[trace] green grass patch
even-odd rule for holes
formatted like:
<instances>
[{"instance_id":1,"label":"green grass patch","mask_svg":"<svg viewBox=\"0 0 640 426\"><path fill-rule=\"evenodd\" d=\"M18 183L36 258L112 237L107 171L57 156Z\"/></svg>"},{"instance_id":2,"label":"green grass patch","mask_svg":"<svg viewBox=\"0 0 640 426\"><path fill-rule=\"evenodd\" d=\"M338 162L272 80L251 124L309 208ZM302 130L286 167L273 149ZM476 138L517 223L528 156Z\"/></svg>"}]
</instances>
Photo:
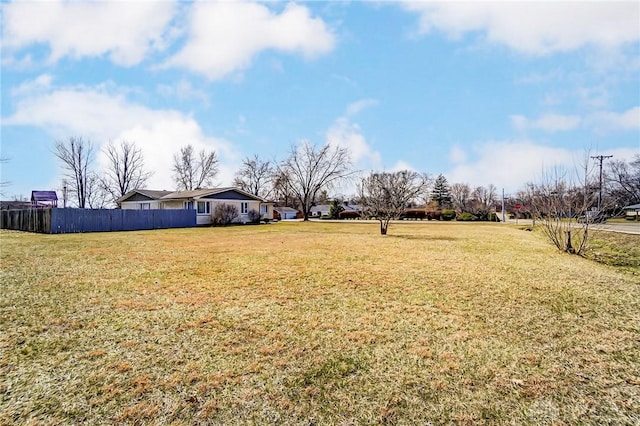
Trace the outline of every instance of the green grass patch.
<instances>
[{"instance_id":1,"label":"green grass patch","mask_svg":"<svg viewBox=\"0 0 640 426\"><path fill-rule=\"evenodd\" d=\"M388 236L380 237L377 223L282 223L261 226L189 229L72 235L41 235L2 231L0 237L0 424L382 424L635 424L640 422L640 360L638 356L640 285L628 266L614 267L556 251L538 232L526 232L505 224L443 222L393 223ZM596 251L600 233L592 240Z\"/></svg>"},{"instance_id":2,"label":"green grass patch","mask_svg":"<svg viewBox=\"0 0 640 426\"><path fill-rule=\"evenodd\" d=\"M588 249L584 256L601 263L617 267L635 274L640 275L640 235L629 234L601 231L591 231L590 235Z\"/></svg>"}]
</instances>

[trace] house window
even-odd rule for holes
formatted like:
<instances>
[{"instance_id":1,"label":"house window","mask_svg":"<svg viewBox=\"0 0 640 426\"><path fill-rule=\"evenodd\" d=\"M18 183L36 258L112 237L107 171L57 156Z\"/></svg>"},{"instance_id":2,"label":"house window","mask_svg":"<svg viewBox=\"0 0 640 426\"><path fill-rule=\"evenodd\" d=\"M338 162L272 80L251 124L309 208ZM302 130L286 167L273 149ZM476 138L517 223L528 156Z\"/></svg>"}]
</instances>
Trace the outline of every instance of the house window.
<instances>
[{"instance_id":1,"label":"house window","mask_svg":"<svg viewBox=\"0 0 640 426\"><path fill-rule=\"evenodd\" d=\"M210 203L208 202L198 201L197 204L197 213L200 214L210 214Z\"/></svg>"},{"instance_id":2,"label":"house window","mask_svg":"<svg viewBox=\"0 0 640 426\"><path fill-rule=\"evenodd\" d=\"M188 210L192 210L194 208L193 203L193 201L184 201L184 209Z\"/></svg>"},{"instance_id":3,"label":"house window","mask_svg":"<svg viewBox=\"0 0 640 426\"><path fill-rule=\"evenodd\" d=\"M248 202L241 202L241 214L247 214L248 212Z\"/></svg>"},{"instance_id":4,"label":"house window","mask_svg":"<svg viewBox=\"0 0 640 426\"><path fill-rule=\"evenodd\" d=\"M268 206L266 205L261 205L260 208L260 213L263 215L268 213Z\"/></svg>"},{"instance_id":5,"label":"house window","mask_svg":"<svg viewBox=\"0 0 640 426\"><path fill-rule=\"evenodd\" d=\"M140 205L140 209L143 210L150 210L150 203L141 203Z\"/></svg>"}]
</instances>

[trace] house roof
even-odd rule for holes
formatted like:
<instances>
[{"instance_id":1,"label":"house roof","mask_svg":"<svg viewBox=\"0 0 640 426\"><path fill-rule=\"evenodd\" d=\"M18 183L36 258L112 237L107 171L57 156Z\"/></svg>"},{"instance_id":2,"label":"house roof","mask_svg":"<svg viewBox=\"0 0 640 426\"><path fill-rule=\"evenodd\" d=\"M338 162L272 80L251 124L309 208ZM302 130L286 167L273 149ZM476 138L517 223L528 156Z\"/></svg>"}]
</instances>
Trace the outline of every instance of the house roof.
<instances>
[{"instance_id":1,"label":"house roof","mask_svg":"<svg viewBox=\"0 0 640 426\"><path fill-rule=\"evenodd\" d=\"M155 200L159 199L168 194L172 194L172 191L162 190L135 189L128 192L117 200L117 204L118 203L125 201L131 197L136 194L140 194L149 198Z\"/></svg>"},{"instance_id":2,"label":"house roof","mask_svg":"<svg viewBox=\"0 0 640 426\"><path fill-rule=\"evenodd\" d=\"M162 200L192 199L197 199L207 197L218 194L221 194L225 192L232 191L245 196L246 197L262 202L266 201L260 197L254 195L235 187L222 187L220 188L199 189L190 191L176 191L168 194L162 197Z\"/></svg>"},{"instance_id":3,"label":"house roof","mask_svg":"<svg viewBox=\"0 0 640 426\"><path fill-rule=\"evenodd\" d=\"M330 209L330 205L325 204L321 204L321 205L312 206L310 210L312 212L325 211L329 211Z\"/></svg>"},{"instance_id":4,"label":"house roof","mask_svg":"<svg viewBox=\"0 0 640 426\"><path fill-rule=\"evenodd\" d=\"M57 195L55 191L32 191L31 198L32 202L44 202L57 201L58 199Z\"/></svg>"},{"instance_id":5,"label":"house roof","mask_svg":"<svg viewBox=\"0 0 640 426\"><path fill-rule=\"evenodd\" d=\"M155 200L187 200L198 199L218 194L221 194L228 191L232 191L242 195L247 198L253 199L264 203L266 201L261 198L235 187L223 187L219 188L199 189L188 191L165 191L141 189L137 189L129 192L116 201L119 203L123 202L132 197L136 193L141 194Z\"/></svg>"},{"instance_id":6,"label":"house roof","mask_svg":"<svg viewBox=\"0 0 640 426\"><path fill-rule=\"evenodd\" d=\"M279 213L298 213L298 210L295 209L290 207L274 207L274 211L276 211Z\"/></svg>"},{"instance_id":7,"label":"house roof","mask_svg":"<svg viewBox=\"0 0 640 426\"><path fill-rule=\"evenodd\" d=\"M633 204L635 205L630 205L623 208L625 210L633 210L640 209L640 204Z\"/></svg>"}]
</instances>

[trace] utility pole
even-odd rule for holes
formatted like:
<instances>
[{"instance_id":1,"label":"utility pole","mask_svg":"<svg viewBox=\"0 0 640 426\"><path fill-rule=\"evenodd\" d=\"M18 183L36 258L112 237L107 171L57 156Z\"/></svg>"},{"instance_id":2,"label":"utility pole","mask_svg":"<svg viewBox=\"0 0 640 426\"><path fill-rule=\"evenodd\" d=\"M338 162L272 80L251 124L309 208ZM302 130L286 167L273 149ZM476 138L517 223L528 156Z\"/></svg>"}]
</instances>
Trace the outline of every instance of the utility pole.
<instances>
[{"instance_id":1,"label":"utility pole","mask_svg":"<svg viewBox=\"0 0 640 426\"><path fill-rule=\"evenodd\" d=\"M599 188L598 203L597 208L599 213L601 208L602 194L602 189L603 167L603 160L607 158L611 158L614 156L612 155L600 155L598 156L591 156L592 159L596 159L599 160Z\"/></svg>"}]
</instances>

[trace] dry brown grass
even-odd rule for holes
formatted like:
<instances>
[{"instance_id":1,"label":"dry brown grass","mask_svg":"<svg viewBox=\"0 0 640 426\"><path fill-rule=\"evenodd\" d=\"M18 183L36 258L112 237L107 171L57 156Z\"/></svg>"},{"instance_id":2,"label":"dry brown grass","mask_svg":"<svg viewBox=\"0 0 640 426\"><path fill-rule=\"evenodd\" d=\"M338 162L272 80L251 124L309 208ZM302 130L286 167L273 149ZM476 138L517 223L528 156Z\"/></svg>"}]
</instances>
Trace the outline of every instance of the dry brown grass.
<instances>
[{"instance_id":1,"label":"dry brown grass","mask_svg":"<svg viewBox=\"0 0 640 426\"><path fill-rule=\"evenodd\" d=\"M145 424L160 423L183 424L428 424L638 424L640 420L640 289L636 275L557 251L538 235L501 224L414 223L393 224L388 237L380 237L376 223L281 223L265 226L52 236L1 232L0 356L0 424Z\"/></svg>"}]
</instances>

